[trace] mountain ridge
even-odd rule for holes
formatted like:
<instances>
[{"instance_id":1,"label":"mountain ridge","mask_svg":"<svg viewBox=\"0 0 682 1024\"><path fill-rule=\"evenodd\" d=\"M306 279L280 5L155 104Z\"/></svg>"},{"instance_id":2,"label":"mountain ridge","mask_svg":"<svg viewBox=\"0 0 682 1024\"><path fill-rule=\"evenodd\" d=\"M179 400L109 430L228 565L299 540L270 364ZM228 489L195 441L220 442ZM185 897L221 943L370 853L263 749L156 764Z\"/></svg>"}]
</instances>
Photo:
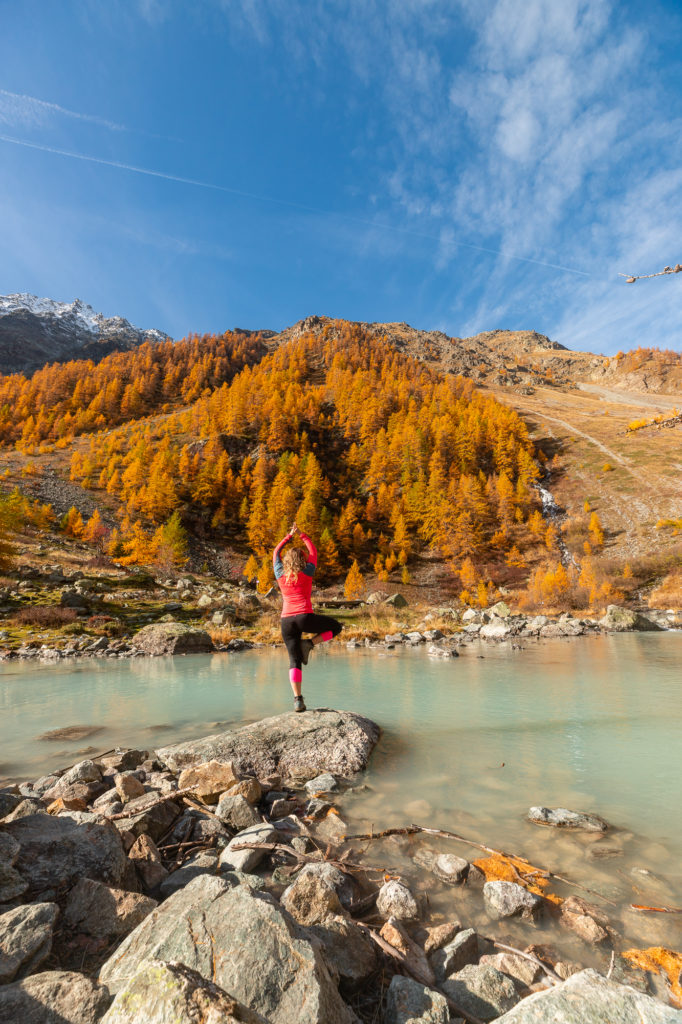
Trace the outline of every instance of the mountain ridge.
<instances>
[{"instance_id":1,"label":"mountain ridge","mask_svg":"<svg viewBox=\"0 0 682 1024\"><path fill-rule=\"evenodd\" d=\"M49 363L69 361L75 359L91 359L96 362L116 351L128 351L147 341L160 342L170 340L168 335L156 329L140 329L121 316L106 317L78 298L70 303L39 297L29 293L14 293L0 297L0 373L31 373Z\"/></svg>"}]
</instances>

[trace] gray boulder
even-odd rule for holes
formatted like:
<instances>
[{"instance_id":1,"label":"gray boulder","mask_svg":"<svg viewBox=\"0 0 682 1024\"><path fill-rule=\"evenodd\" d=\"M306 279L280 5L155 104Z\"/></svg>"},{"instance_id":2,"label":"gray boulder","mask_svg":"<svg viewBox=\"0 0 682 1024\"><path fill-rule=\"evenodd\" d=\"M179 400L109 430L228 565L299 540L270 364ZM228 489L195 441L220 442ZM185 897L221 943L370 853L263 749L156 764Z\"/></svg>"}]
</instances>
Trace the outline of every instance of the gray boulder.
<instances>
[{"instance_id":1,"label":"gray boulder","mask_svg":"<svg viewBox=\"0 0 682 1024\"><path fill-rule=\"evenodd\" d=\"M0 790L0 819L3 818L14 810L22 801L22 797L20 793L7 789L3 790Z\"/></svg>"},{"instance_id":2,"label":"gray boulder","mask_svg":"<svg viewBox=\"0 0 682 1024\"><path fill-rule=\"evenodd\" d=\"M468 964L474 963L478 960L479 952L477 933L472 929L466 929L458 932L448 944L432 953L428 959L439 984Z\"/></svg>"},{"instance_id":3,"label":"gray boulder","mask_svg":"<svg viewBox=\"0 0 682 1024\"><path fill-rule=\"evenodd\" d=\"M605 978L592 969L587 969L573 975L561 984L551 989L531 995L498 1019L497 1024L682 1024L682 1013L630 987Z\"/></svg>"},{"instance_id":4,"label":"gray boulder","mask_svg":"<svg viewBox=\"0 0 682 1024\"><path fill-rule=\"evenodd\" d=\"M377 960L376 947L357 924L340 915L325 918L320 924L309 927L308 931L319 939L322 945L323 954L331 972L352 987L369 977L375 969Z\"/></svg>"},{"instance_id":5,"label":"gray boulder","mask_svg":"<svg viewBox=\"0 0 682 1024\"><path fill-rule=\"evenodd\" d=\"M243 796L227 792L221 797L215 812L221 821L237 831L243 830L261 823L262 817L252 805Z\"/></svg>"},{"instance_id":6,"label":"gray boulder","mask_svg":"<svg viewBox=\"0 0 682 1024\"><path fill-rule=\"evenodd\" d=\"M33 975L25 980L0 987L0 1021L4 1024L98 1024L112 999L106 988L97 984L87 977L75 972L49 971Z\"/></svg>"},{"instance_id":7,"label":"gray boulder","mask_svg":"<svg viewBox=\"0 0 682 1024\"><path fill-rule=\"evenodd\" d=\"M488 609L488 610L491 615L500 618L509 618L511 614L509 606L503 601L499 601Z\"/></svg>"},{"instance_id":8,"label":"gray boulder","mask_svg":"<svg viewBox=\"0 0 682 1024\"><path fill-rule=\"evenodd\" d=\"M203 874L212 875L216 873L218 861L218 853L211 851L200 851L192 856L179 868L168 875L161 884L160 889L161 898L166 898L184 887L195 878Z\"/></svg>"},{"instance_id":9,"label":"gray boulder","mask_svg":"<svg viewBox=\"0 0 682 1024\"><path fill-rule=\"evenodd\" d=\"M326 771L342 777L348 777L365 768L379 736L379 727L370 720L349 712L324 709L304 714L287 713L269 718L235 730L159 749L155 755L173 771L214 759L220 761L231 761L239 772L263 778L276 773L284 778L310 779Z\"/></svg>"},{"instance_id":10,"label":"gray boulder","mask_svg":"<svg viewBox=\"0 0 682 1024\"><path fill-rule=\"evenodd\" d=\"M573 619L564 619L553 622L548 622L539 629L539 636L547 638L551 638L582 635L586 631L580 621Z\"/></svg>"},{"instance_id":11,"label":"gray boulder","mask_svg":"<svg viewBox=\"0 0 682 1024\"><path fill-rule=\"evenodd\" d=\"M28 887L28 883L14 868L20 849L19 843L10 835L0 831L0 904L5 903L23 894Z\"/></svg>"},{"instance_id":12,"label":"gray boulder","mask_svg":"<svg viewBox=\"0 0 682 1024\"><path fill-rule=\"evenodd\" d=\"M407 977L395 974L388 989L384 1024L448 1024L450 1017L447 1002L443 995L430 989Z\"/></svg>"},{"instance_id":13,"label":"gray boulder","mask_svg":"<svg viewBox=\"0 0 682 1024\"><path fill-rule=\"evenodd\" d=\"M519 1000L513 981L490 965L468 965L443 983L442 990L466 1013L475 1016L486 1022L494 1020L513 1007Z\"/></svg>"},{"instance_id":14,"label":"gray boulder","mask_svg":"<svg viewBox=\"0 0 682 1024\"><path fill-rule=\"evenodd\" d=\"M338 791L339 787L337 781L333 775L327 772L317 776L305 783L305 789L308 794L312 796L317 794L334 792Z\"/></svg>"},{"instance_id":15,"label":"gray boulder","mask_svg":"<svg viewBox=\"0 0 682 1024\"><path fill-rule=\"evenodd\" d=\"M480 628L479 635L486 639L504 639L510 635L513 631L513 627L505 620L499 619L495 619L487 623Z\"/></svg>"},{"instance_id":16,"label":"gray boulder","mask_svg":"<svg viewBox=\"0 0 682 1024\"><path fill-rule=\"evenodd\" d=\"M219 865L220 871L235 871L249 873L260 863L267 851L256 849L237 850L236 847L244 843L273 843L279 841L279 833L275 827L267 823L262 823L246 829L234 836L222 852L219 859Z\"/></svg>"},{"instance_id":17,"label":"gray boulder","mask_svg":"<svg viewBox=\"0 0 682 1024\"><path fill-rule=\"evenodd\" d=\"M406 607L409 603L401 593L395 593L385 599L384 604L395 607L400 608Z\"/></svg>"},{"instance_id":18,"label":"gray boulder","mask_svg":"<svg viewBox=\"0 0 682 1024\"><path fill-rule=\"evenodd\" d=\"M71 812L55 816L44 814L30 815L5 825L5 831L21 845L21 854L16 868L27 882L32 893L39 894L45 890L72 885L82 877L93 878L115 886L121 882L126 868L126 858L119 833L111 823L91 820L92 816Z\"/></svg>"},{"instance_id":19,"label":"gray boulder","mask_svg":"<svg viewBox=\"0 0 682 1024\"><path fill-rule=\"evenodd\" d=\"M129 801L125 808L127 816L113 823L119 832L129 832L138 837L145 834L155 841L161 837L171 826L180 813L180 808L172 799L159 803L157 793L151 792Z\"/></svg>"},{"instance_id":20,"label":"gray boulder","mask_svg":"<svg viewBox=\"0 0 682 1024\"><path fill-rule=\"evenodd\" d=\"M605 820L596 815L564 808L530 807L527 818L533 823L566 829L574 829L595 832L606 832L609 826Z\"/></svg>"},{"instance_id":21,"label":"gray boulder","mask_svg":"<svg viewBox=\"0 0 682 1024\"><path fill-rule=\"evenodd\" d=\"M327 918L333 915L338 915L342 909L335 889L320 877L313 874L300 874L295 880L283 893L280 900L281 904L299 924L306 925L320 924Z\"/></svg>"},{"instance_id":22,"label":"gray boulder","mask_svg":"<svg viewBox=\"0 0 682 1024\"><path fill-rule=\"evenodd\" d=\"M354 885L351 877L332 864L325 862L309 863L302 868L297 877L300 878L307 875L313 875L321 879L336 892L343 907L348 908L352 904L354 895Z\"/></svg>"},{"instance_id":23,"label":"gray boulder","mask_svg":"<svg viewBox=\"0 0 682 1024\"><path fill-rule=\"evenodd\" d=\"M26 906L22 905L0 915L0 985L22 978L38 969L51 953L53 932L59 911L56 903L39 903Z\"/></svg>"},{"instance_id":24,"label":"gray boulder","mask_svg":"<svg viewBox=\"0 0 682 1024\"><path fill-rule=\"evenodd\" d=\"M604 630L617 632L628 631L658 631L661 627L655 622L636 611L615 605L609 605L605 615L599 620L599 624Z\"/></svg>"},{"instance_id":25,"label":"gray boulder","mask_svg":"<svg viewBox=\"0 0 682 1024\"><path fill-rule=\"evenodd\" d=\"M172 896L130 935L103 966L99 979L115 994L129 984L142 960L157 959L180 962L216 984L274 1024L352 1024L352 1014L342 1001L324 960L319 944L267 895L253 892L243 884L230 888L221 878L204 876L194 880L184 889Z\"/></svg>"},{"instance_id":26,"label":"gray boulder","mask_svg":"<svg viewBox=\"0 0 682 1024\"><path fill-rule=\"evenodd\" d=\"M510 978L519 989L525 989L536 981L541 973L541 968L526 957L507 952L501 952L496 954L485 954L480 957L479 964L489 964Z\"/></svg>"},{"instance_id":27,"label":"gray boulder","mask_svg":"<svg viewBox=\"0 0 682 1024\"><path fill-rule=\"evenodd\" d=\"M69 929L99 938L127 935L158 905L156 901L142 894L109 887L97 881L83 877L69 893L64 912L64 922Z\"/></svg>"},{"instance_id":28,"label":"gray boulder","mask_svg":"<svg viewBox=\"0 0 682 1024\"><path fill-rule=\"evenodd\" d=\"M203 630L196 629L179 622L151 623L137 632L133 638L133 644L145 654L154 655L204 653L209 653L215 650L213 642L209 634Z\"/></svg>"},{"instance_id":29,"label":"gray boulder","mask_svg":"<svg viewBox=\"0 0 682 1024\"><path fill-rule=\"evenodd\" d=\"M416 920L419 916L419 911L417 903L409 888L397 880L390 880L382 885L377 898L376 906L381 916L387 919L394 917L400 921Z\"/></svg>"},{"instance_id":30,"label":"gray boulder","mask_svg":"<svg viewBox=\"0 0 682 1024\"><path fill-rule=\"evenodd\" d=\"M469 862L465 859L453 854L443 853L436 855L430 868L433 874L440 880L446 884L451 885L462 885L466 880L470 866Z\"/></svg>"},{"instance_id":31,"label":"gray boulder","mask_svg":"<svg viewBox=\"0 0 682 1024\"><path fill-rule=\"evenodd\" d=\"M483 893L486 910L491 919L497 920L519 916L529 919L535 919L539 914L543 905L542 897L530 892L522 886L512 882L497 880L484 883Z\"/></svg>"},{"instance_id":32,"label":"gray boulder","mask_svg":"<svg viewBox=\"0 0 682 1024\"><path fill-rule=\"evenodd\" d=\"M214 1024L267 1024L264 1018L230 996L225 991L181 963L151 960L144 963L117 996L100 1024L141 1024L140 1010L144 1011L144 1024L176 1024L180 1022Z\"/></svg>"}]
</instances>

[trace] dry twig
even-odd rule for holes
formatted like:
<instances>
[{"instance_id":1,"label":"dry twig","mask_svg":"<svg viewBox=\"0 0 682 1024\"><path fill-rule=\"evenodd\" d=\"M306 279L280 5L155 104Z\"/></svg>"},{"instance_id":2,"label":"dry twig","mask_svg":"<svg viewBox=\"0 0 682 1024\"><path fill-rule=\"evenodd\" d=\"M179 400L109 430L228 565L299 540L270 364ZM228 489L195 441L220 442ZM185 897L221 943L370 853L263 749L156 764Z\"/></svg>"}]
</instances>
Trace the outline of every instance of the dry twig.
<instances>
[{"instance_id":1,"label":"dry twig","mask_svg":"<svg viewBox=\"0 0 682 1024\"><path fill-rule=\"evenodd\" d=\"M618 276L625 277L626 279L626 283L633 283L640 279L646 279L665 275L674 274L682 272L682 264L677 263L674 267L667 266L661 271L652 274L642 275L631 275L619 273Z\"/></svg>"}]
</instances>

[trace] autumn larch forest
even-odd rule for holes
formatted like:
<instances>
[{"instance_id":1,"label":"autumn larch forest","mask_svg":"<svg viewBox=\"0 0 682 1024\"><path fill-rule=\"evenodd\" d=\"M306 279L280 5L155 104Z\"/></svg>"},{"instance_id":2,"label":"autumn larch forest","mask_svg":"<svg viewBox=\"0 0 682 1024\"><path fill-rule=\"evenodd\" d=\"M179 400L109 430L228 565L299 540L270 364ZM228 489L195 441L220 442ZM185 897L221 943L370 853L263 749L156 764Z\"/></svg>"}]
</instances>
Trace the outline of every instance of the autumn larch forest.
<instances>
[{"instance_id":1,"label":"autumn larch forest","mask_svg":"<svg viewBox=\"0 0 682 1024\"><path fill-rule=\"evenodd\" d=\"M229 570L253 580L263 593L273 584L270 551L294 519L320 546L321 584L344 584L346 597L360 596L369 581L407 585L427 569L465 603L484 606L496 598L500 586L520 588L527 608L565 601L584 606L617 592L594 560L605 540L598 515L586 508L582 560L562 558L560 531L543 517L536 482L545 475L545 456L530 440L528 427L513 409L476 389L470 379L439 373L354 324L337 320L318 333L303 334L270 351L261 334L238 332L142 345L134 351L110 355L95 365L90 359L46 366L29 377L17 374L0 378L0 444L23 453L25 481L42 472L40 456L59 453L61 474L95 499L96 511L85 518L77 503L58 520L49 506L7 489L3 501L2 559L11 559L10 533L23 521L82 540L116 563L179 569L188 563L197 542L208 537L234 554Z\"/></svg>"}]
</instances>

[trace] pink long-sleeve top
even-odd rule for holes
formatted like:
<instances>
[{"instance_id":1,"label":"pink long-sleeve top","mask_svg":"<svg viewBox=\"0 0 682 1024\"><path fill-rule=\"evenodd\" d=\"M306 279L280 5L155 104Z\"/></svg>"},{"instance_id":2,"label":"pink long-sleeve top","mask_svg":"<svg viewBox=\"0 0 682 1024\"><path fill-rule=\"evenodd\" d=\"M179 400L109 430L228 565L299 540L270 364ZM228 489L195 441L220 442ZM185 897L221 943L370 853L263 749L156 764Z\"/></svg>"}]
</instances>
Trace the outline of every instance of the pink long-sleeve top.
<instances>
[{"instance_id":1,"label":"pink long-sleeve top","mask_svg":"<svg viewBox=\"0 0 682 1024\"><path fill-rule=\"evenodd\" d=\"M308 551L308 562L298 577L295 583L286 581L281 556L281 552L285 545L291 540L293 535L289 533L279 542L273 552L273 568L283 599L281 618L306 613L313 613L311 600L313 576L317 565L317 551L313 543L306 534L300 532L300 536Z\"/></svg>"}]
</instances>

